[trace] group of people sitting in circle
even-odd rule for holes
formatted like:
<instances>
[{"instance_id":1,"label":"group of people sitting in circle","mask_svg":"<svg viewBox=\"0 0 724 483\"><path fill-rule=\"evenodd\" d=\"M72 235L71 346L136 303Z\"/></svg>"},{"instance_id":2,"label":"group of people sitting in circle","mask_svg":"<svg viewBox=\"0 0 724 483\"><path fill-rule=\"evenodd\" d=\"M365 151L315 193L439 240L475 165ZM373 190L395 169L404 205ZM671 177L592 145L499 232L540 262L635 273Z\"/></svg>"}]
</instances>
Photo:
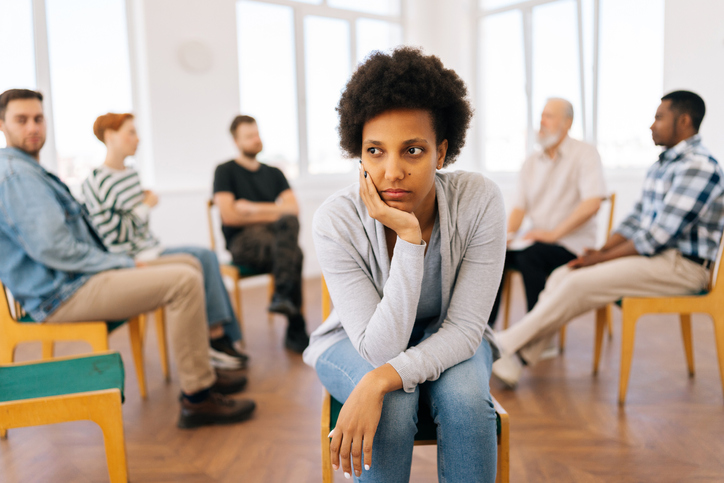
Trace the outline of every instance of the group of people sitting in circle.
<instances>
[{"instance_id":1,"label":"group of people sitting in circle","mask_svg":"<svg viewBox=\"0 0 724 483\"><path fill-rule=\"evenodd\" d=\"M335 310L307 339L301 307L301 256L297 202L282 172L255 160L262 147L256 122L249 116L237 116L230 128L240 156L217 167L213 187L228 248L235 262L275 276L276 290L269 309L289 317L285 347L300 352L333 397L344 403L330 438L332 466L356 481L409 481L418 410L430 411L437 428L439 481L493 482L496 470L496 417L490 392L491 375L514 389L524 368L539 362L559 328L582 313L628 296L658 296L697 293L706 288L724 228L724 174L697 134L705 112L704 100L690 91L675 91L663 96L651 126L653 142L664 149L647 173L639 202L600 249L596 249L596 213L607 194L600 157L595 147L567 136L575 114L568 100L550 98L543 111L538 139L540 148L524 162L507 224L503 196L493 181L478 173L449 170L462 150L473 113L463 80L437 58L408 47L373 53L355 70L338 103L340 145L345 155L359 161L358 182L330 196L314 215L313 240ZM213 253L200 247L164 247L149 229L149 214L159 197L143 189L137 173L123 164L139 144L131 114L108 114L97 119L93 131L108 149L106 159L83 184L85 206L76 201L62 182L37 163L46 134L40 93L15 89L0 95L0 127L9 144L0 154L0 279L35 320L46 323L85 320L120 320L165 306L181 387L180 427L245 420L254 412L254 402L227 396L244 388L248 357L237 349L241 335ZM504 268L515 268L522 273L529 313L506 330L494 333Z\"/></svg>"}]
</instances>

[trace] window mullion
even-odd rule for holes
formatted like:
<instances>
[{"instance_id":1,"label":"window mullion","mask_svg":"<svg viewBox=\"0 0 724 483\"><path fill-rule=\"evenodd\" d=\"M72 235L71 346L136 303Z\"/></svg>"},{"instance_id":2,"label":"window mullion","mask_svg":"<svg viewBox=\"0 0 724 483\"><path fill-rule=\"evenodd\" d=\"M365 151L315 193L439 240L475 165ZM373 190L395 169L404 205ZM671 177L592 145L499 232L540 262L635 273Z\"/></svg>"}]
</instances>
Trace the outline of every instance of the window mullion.
<instances>
[{"instance_id":1,"label":"window mullion","mask_svg":"<svg viewBox=\"0 0 724 483\"><path fill-rule=\"evenodd\" d=\"M593 15L594 19L593 44L593 57L592 90L592 113L591 142L597 147L598 108L598 93L599 79L598 72L599 68L600 38L600 0L594 0Z\"/></svg>"},{"instance_id":2,"label":"window mullion","mask_svg":"<svg viewBox=\"0 0 724 483\"><path fill-rule=\"evenodd\" d=\"M522 11L524 46L525 70L526 81L525 85L527 101L527 126L526 149L527 154L530 154L533 150L535 140L533 128L533 45L532 40L533 36L532 27L532 8L527 8Z\"/></svg>"},{"instance_id":3,"label":"window mullion","mask_svg":"<svg viewBox=\"0 0 724 483\"><path fill-rule=\"evenodd\" d=\"M581 0L576 0L577 18L578 45L579 55L579 68L580 84L581 106L581 115L583 135L584 139L588 141L591 139L590 134L587 129L585 85L585 74L584 51L583 26L582 9Z\"/></svg>"},{"instance_id":4,"label":"window mullion","mask_svg":"<svg viewBox=\"0 0 724 483\"><path fill-rule=\"evenodd\" d=\"M34 41L36 70L36 81L38 91L42 92L44 97L43 107L47 130L45 149L41 151L41 163L51 171L57 171L58 167L53 116L53 108L50 72L49 50L46 15L46 5L44 0L32 0Z\"/></svg>"},{"instance_id":5,"label":"window mullion","mask_svg":"<svg viewBox=\"0 0 724 483\"><path fill-rule=\"evenodd\" d=\"M297 86L298 126L299 152L299 174L301 178L309 176L309 164L308 141L307 118L306 87L306 70L304 40L304 15L300 8L294 8L294 27L295 49L296 75Z\"/></svg>"}]
</instances>

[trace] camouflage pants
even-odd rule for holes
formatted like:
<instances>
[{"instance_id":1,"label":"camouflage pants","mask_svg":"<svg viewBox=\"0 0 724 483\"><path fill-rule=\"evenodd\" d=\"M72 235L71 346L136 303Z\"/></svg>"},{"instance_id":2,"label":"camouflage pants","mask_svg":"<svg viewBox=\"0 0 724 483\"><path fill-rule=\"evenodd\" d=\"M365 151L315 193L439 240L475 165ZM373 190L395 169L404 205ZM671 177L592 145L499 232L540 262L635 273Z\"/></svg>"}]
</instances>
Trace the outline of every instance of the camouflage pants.
<instances>
[{"instance_id":1,"label":"camouflage pants","mask_svg":"<svg viewBox=\"0 0 724 483\"><path fill-rule=\"evenodd\" d=\"M298 244L299 226L298 217L291 215L282 217L274 223L249 225L233 238L229 247L234 263L246 266L260 273L270 273L274 276L276 293L284 297L291 299L297 308L301 307L302 295L301 291L303 254Z\"/></svg>"}]
</instances>

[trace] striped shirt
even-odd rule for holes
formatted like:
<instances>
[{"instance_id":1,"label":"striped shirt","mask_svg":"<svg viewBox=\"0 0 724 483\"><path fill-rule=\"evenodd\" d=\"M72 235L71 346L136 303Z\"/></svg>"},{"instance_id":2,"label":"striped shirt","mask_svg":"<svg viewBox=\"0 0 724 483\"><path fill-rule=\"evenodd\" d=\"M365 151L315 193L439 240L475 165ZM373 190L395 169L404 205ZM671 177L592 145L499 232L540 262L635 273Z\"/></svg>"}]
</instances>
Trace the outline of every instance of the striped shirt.
<instances>
[{"instance_id":1,"label":"striped shirt","mask_svg":"<svg viewBox=\"0 0 724 483\"><path fill-rule=\"evenodd\" d=\"M697 134L665 151L648 171L644 183L642 197L636 204L633 211L622 223L617 230L620 235L633 241L637 251L643 255L653 255L667 248L677 248L682 254L715 261L724 226L724 173L718 163L701 143L701 137Z\"/></svg>"},{"instance_id":2,"label":"striped shirt","mask_svg":"<svg viewBox=\"0 0 724 483\"><path fill-rule=\"evenodd\" d=\"M117 170L102 165L95 169L82 185L82 190L87 208L91 216L92 221L108 249L114 253L124 253L134 257L145 250L160 246L159 242L151 233L149 227L149 206L143 203L144 193L138 173L132 168Z\"/></svg>"}]
</instances>

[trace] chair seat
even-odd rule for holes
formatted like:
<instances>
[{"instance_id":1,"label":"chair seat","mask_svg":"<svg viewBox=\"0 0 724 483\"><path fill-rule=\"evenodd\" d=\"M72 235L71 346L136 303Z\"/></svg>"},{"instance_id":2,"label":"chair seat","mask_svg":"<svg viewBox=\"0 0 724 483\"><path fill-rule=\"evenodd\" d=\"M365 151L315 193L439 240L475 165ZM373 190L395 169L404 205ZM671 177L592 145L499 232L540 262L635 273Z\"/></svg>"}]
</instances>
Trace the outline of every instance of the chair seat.
<instances>
[{"instance_id":1,"label":"chair seat","mask_svg":"<svg viewBox=\"0 0 724 483\"><path fill-rule=\"evenodd\" d=\"M420 408L418 412L418 431L415 437L415 441L425 441L436 440L436 426L429 410L424 402L421 401ZM330 410L330 430L334 429L343 404L335 399L334 397L330 397L331 401ZM499 415L496 411L496 434L501 435L501 420Z\"/></svg>"},{"instance_id":2,"label":"chair seat","mask_svg":"<svg viewBox=\"0 0 724 483\"><path fill-rule=\"evenodd\" d=\"M708 290L704 289L699 292L694 294L690 294L690 295L699 296L703 296L708 294L709 292ZM620 299L616 301L615 304L620 307L622 306L622 299ZM686 295L681 295L684 296ZM648 298L650 297L645 297Z\"/></svg>"},{"instance_id":3,"label":"chair seat","mask_svg":"<svg viewBox=\"0 0 724 483\"><path fill-rule=\"evenodd\" d=\"M126 319L121 321L112 321L106 322L108 329L109 334L120 327L128 321ZM26 314L19 319L18 318L18 322L23 323L37 323L30 315Z\"/></svg>"},{"instance_id":4,"label":"chair seat","mask_svg":"<svg viewBox=\"0 0 724 483\"><path fill-rule=\"evenodd\" d=\"M4 402L110 389L116 388L120 390L122 399L124 399L124 368L120 354L116 352L103 354L52 360L44 362L0 366L0 402Z\"/></svg>"},{"instance_id":5,"label":"chair seat","mask_svg":"<svg viewBox=\"0 0 724 483\"><path fill-rule=\"evenodd\" d=\"M252 276L265 274L268 272L259 271L245 265L241 265L232 263L227 264L234 267L239 271L240 276Z\"/></svg>"}]
</instances>

